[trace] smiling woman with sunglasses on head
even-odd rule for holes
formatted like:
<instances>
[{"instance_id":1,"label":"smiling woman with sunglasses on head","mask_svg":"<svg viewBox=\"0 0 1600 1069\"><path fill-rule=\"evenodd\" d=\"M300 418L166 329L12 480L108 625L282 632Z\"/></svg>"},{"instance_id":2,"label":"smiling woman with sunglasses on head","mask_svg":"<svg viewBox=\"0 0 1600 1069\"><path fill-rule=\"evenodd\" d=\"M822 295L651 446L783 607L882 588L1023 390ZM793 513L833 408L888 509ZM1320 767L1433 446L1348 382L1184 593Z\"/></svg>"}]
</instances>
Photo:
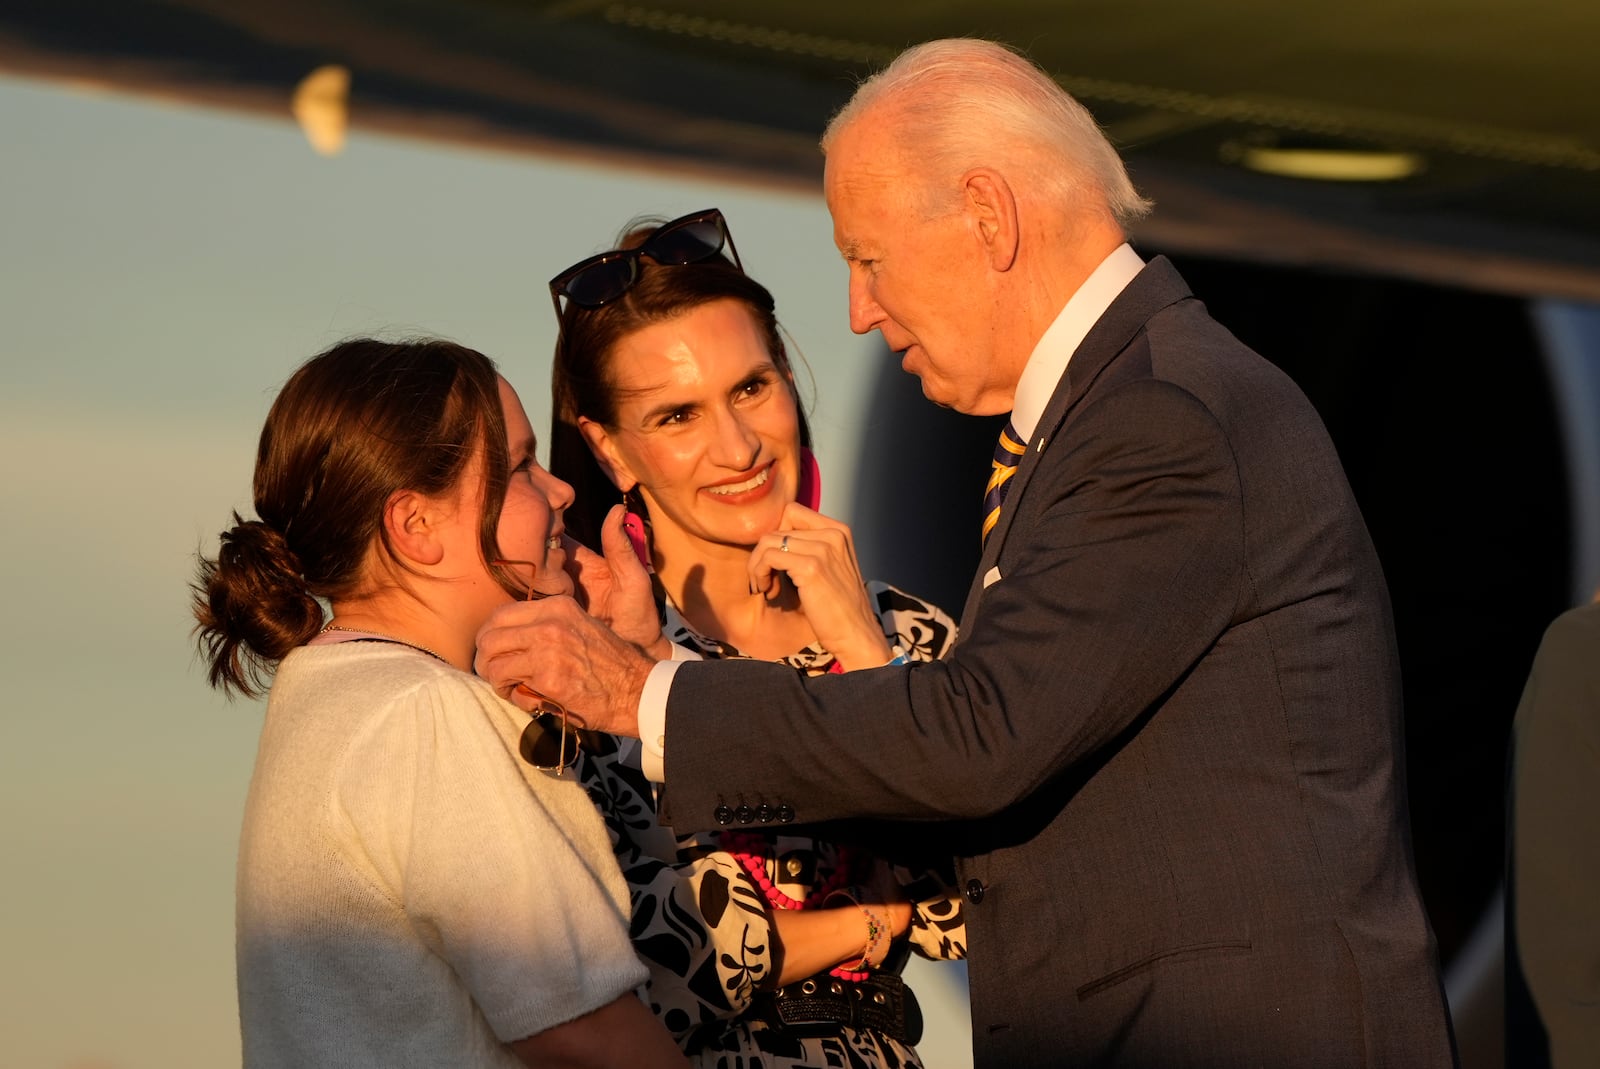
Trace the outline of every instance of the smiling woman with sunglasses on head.
<instances>
[{"instance_id":1,"label":"smiling woman with sunglasses on head","mask_svg":"<svg viewBox=\"0 0 1600 1069\"><path fill-rule=\"evenodd\" d=\"M561 327L555 362L552 469L577 487L578 503L567 513L571 533L592 545L619 520L612 505L623 494L629 534L653 569L669 637L702 656L780 659L805 672L826 672L881 665L895 658L936 658L954 640L954 625L941 611L884 584L863 584L847 527L816 513L816 469L770 293L744 273L721 213L711 210L628 232L619 249L581 261L550 282ZM606 819L633 896L635 941L651 972L648 1001L691 1057L704 1066L915 1066L920 1017L898 974L910 944L929 957L963 957L964 931L954 897L937 877L890 868L868 851L783 832L793 813L729 800L723 834L679 836L656 819L657 798L635 741L591 737L579 770Z\"/></svg>"},{"instance_id":2,"label":"smiling woman with sunglasses on head","mask_svg":"<svg viewBox=\"0 0 1600 1069\"><path fill-rule=\"evenodd\" d=\"M535 770L523 756L529 718L470 673L474 633L494 608L520 596L571 592L561 520L572 490L535 463L532 429L515 394L484 356L447 342L343 342L300 367L281 390L263 428L255 471L255 520L234 519L215 559L202 559L193 604L212 685L251 696L272 682L241 838L237 907L240 1016L245 1066L562 1065L673 1066L683 1059L634 991L646 976L628 941L628 900L601 822L574 779Z\"/></svg>"}]
</instances>

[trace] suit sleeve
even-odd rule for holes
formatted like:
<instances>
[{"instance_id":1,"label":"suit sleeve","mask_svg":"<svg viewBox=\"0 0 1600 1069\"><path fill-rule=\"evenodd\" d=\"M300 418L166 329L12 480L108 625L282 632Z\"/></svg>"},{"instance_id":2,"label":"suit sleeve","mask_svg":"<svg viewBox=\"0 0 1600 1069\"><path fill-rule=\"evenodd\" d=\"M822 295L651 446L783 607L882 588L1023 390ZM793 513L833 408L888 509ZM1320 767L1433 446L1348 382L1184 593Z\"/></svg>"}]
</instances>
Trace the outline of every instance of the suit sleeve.
<instances>
[{"instance_id":1,"label":"suit sleeve","mask_svg":"<svg viewBox=\"0 0 1600 1069\"><path fill-rule=\"evenodd\" d=\"M1524 974L1548 1036L1552 1067L1591 1065L1600 1047L1600 826L1600 607L1565 613L1546 632L1515 718L1513 842L1517 937Z\"/></svg>"},{"instance_id":2,"label":"suit sleeve","mask_svg":"<svg viewBox=\"0 0 1600 1069\"><path fill-rule=\"evenodd\" d=\"M860 817L899 819L972 819L996 814L1100 751L1139 720L1193 665L1227 625L1240 598L1243 506L1233 456L1219 424L1195 398L1170 384L1141 379L1110 391L1078 411L1050 445L1022 492L1028 499L1001 558L1005 577L987 590L972 625L945 661L807 679L787 670L754 663L684 664L673 682L667 713L667 772L679 824L710 825L715 807L730 799L789 803L803 822Z\"/></svg>"}]
</instances>

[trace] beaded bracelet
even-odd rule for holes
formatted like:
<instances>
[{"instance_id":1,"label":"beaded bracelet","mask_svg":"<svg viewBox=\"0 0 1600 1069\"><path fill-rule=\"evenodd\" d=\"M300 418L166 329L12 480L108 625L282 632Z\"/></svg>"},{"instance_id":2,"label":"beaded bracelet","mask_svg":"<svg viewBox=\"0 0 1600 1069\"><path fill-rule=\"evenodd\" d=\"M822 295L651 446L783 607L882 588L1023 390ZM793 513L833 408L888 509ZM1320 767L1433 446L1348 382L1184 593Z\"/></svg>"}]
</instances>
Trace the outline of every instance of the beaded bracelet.
<instances>
[{"instance_id":1,"label":"beaded bracelet","mask_svg":"<svg viewBox=\"0 0 1600 1069\"><path fill-rule=\"evenodd\" d=\"M887 927L875 914L857 900L854 896L843 890L834 890L828 897L829 901L834 897L842 897L854 904L862 913L867 923L868 937L859 959L847 967L842 963L830 970L830 975L851 982L862 982L869 978L872 967L870 959Z\"/></svg>"}]
</instances>

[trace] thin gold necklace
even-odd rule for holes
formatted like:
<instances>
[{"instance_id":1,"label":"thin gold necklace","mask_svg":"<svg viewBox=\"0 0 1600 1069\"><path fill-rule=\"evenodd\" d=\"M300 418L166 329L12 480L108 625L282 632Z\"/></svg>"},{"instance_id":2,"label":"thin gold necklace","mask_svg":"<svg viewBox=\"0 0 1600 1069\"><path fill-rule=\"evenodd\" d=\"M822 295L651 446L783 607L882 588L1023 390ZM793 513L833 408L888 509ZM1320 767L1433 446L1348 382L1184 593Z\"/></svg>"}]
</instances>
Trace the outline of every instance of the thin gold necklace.
<instances>
[{"instance_id":1,"label":"thin gold necklace","mask_svg":"<svg viewBox=\"0 0 1600 1069\"><path fill-rule=\"evenodd\" d=\"M426 654L446 664L450 664L447 658L433 650L412 642L364 629L349 628L329 622L322 627L319 634L331 631L370 636L369 641L379 641L402 645Z\"/></svg>"}]
</instances>

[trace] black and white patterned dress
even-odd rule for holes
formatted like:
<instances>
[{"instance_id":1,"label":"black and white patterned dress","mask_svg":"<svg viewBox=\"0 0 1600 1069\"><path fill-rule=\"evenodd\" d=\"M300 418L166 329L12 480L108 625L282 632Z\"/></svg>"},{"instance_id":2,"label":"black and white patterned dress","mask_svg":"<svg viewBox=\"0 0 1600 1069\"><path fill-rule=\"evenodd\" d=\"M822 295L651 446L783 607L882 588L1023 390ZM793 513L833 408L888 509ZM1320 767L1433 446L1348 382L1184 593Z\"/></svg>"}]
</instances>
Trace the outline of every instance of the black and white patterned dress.
<instances>
[{"instance_id":1,"label":"black and white patterned dress","mask_svg":"<svg viewBox=\"0 0 1600 1069\"><path fill-rule=\"evenodd\" d=\"M841 1027L836 1035L802 1038L771 1027L752 1012L752 999L773 971L773 927L762 891L712 832L681 835L657 823L657 789L639 772L638 741L588 735L578 772L604 818L632 898L632 939L650 972L647 995L650 1006L697 1065L719 1069L895 1069L922 1065L913 1048L879 1032ZM929 958L954 959L965 957L965 933L957 896L944 875L893 869L915 907L908 937L914 951ZM942 656L955 639L955 625L944 612L885 583L866 585L887 637L913 660L930 661ZM822 884L840 863L840 847L806 837L763 833L778 889L798 900ZM710 658L743 656L728 646L695 632L669 604L665 629L670 639ZM782 660L813 675L829 671L835 659L814 646Z\"/></svg>"}]
</instances>

